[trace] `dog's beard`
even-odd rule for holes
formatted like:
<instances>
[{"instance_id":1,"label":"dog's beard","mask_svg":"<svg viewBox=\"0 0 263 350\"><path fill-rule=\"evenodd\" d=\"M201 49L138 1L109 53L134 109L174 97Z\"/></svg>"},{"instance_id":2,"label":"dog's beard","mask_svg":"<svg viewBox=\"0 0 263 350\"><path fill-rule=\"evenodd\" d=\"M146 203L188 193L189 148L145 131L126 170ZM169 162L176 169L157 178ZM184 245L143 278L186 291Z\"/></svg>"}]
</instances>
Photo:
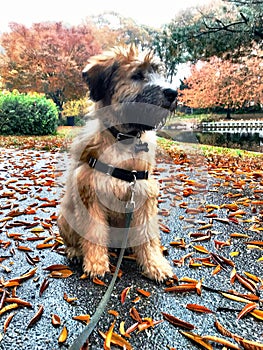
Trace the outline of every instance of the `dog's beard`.
<instances>
[{"instance_id":1,"label":"dog's beard","mask_svg":"<svg viewBox=\"0 0 263 350\"><path fill-rule=\"evenodd\" d=\"M117 120L121 123L137 130L144 131L154 129L158 129L162 127L165 123L169 115L175 108L174 104L166 98L162 88L157 85L152 85L150 84L145 86L143 90L138 94L134 96L130 96L125 98L121 100L115 111Z\"/></svg>"},{"instance_id":2,"label":"dog's beard","mask_svg":"<svg viewBox=\"0 0 263 350\"><path fill-rule=\"evenodd\" d=\"M122 124L125 128L130 129L135 129L139 131L144 131L161 128L165 124L166 120L169 115L169 110L162 108L153 104L144 103L138 102L124 102L120 104L119 103L116 109L114 109L114 114L116 118L117 123Z\"/></svg>"}]
</instances>

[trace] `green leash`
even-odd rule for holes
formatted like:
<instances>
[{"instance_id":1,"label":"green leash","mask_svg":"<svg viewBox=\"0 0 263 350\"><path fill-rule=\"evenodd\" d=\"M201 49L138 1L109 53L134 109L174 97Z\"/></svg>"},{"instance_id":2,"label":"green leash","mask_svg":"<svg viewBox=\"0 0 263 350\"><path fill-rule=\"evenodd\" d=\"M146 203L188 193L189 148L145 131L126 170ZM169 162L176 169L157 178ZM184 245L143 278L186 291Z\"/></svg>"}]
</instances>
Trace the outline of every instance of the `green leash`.
<instances>
[{"instance_id":1,"label":"green leash","mask_svg":"<svg viewBox=\"0 0 263 350\"><path fill-rule=\"evenodd\" d=\"M106 291L89 323L74 341L72 345L70 346L69 350L80 350L89 337L96 326L101 316L105 310L108 302L112 293L118 274L125 250L127 246L128 236L130 226L135 206L133 199L134 193L134 189L135 181L132 184L132 193L131 200L127 203L126 207L125 218L125 229L122 244L115 271L111 281Z\"/></svg>"}]
</instances>

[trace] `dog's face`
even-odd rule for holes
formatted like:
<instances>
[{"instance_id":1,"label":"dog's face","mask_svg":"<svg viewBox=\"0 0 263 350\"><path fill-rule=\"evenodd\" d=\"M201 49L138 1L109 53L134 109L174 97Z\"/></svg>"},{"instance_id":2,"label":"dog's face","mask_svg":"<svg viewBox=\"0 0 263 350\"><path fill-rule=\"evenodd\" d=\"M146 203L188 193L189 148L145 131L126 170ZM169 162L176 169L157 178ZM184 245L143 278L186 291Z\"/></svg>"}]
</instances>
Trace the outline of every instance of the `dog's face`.
<instances>
[{"instance_id":1,"label":"dog's face","mask_svg":"<svg viewBox=\"0 0 263 350\"><path fill-rule=\"evenodd\" d=\"M177 91L172 89L169 85L164 82L161 73L161 65L156 62L151 53L140 54L132 45L127 48L119 48L98 56L92 57L83 71L83 77L87 83L90 91L90 98L99 103L99 107L111 106L115 113L116 119L121 123L135 126L139 129L144 130L155 128L159 124L164 122L170 111L174 111L176 104ZM152 107L158 107L158 113Z\"/></svg>"}]
</instances>

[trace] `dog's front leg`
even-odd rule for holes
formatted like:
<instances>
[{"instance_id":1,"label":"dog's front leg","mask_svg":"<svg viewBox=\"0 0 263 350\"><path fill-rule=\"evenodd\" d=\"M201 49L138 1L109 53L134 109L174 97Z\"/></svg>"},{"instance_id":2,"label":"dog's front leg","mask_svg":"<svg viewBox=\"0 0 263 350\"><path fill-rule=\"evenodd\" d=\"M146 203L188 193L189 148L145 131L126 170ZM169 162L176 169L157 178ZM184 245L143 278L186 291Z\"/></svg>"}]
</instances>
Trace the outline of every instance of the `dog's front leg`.
<instances>
[{"instance_id":1,"label":"dog's front leg","mask_svg":"<svg viewBox=\"0 0 263 350\"><path fill-rule=\"evenodd\" d=\"M142 213L134 216L135 220L134 219L133 225L138 231L138 236L140 234L141 244L133 248L134 254L135 252L137 262L142 268L142 273L149 278L160 282L164 280L173 276L172 268L168 262L163 255L161 249L159 235L159 230L158 219L157 215L150 218L142 209Z\"/></svg>"},{"instance_id":2,"label":"dog's front leg","mask_svg":"<svg viewBox=\"0 0 263 350\"><path fill-rule=\"evenodd\" d=\"M108 227L106 219L106 215L96 200L89 209L89 224L85 228L85 234L83 238L81 243L83 258L83 269L85 273L91 277L100 276L104 276L105 273L110 271L109 266L108 247L107 249L108 239Z\"/></svg>"}]
</instances>

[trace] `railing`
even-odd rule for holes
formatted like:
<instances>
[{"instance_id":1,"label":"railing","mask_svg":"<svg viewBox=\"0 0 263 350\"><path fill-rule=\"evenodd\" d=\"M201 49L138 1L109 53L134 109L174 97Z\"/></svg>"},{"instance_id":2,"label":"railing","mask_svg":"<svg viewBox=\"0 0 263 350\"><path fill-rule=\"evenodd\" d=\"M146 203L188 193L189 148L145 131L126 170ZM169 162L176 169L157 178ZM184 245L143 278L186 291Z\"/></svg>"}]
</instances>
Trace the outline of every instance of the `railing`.
<instances>
[{"instance_id":1,"label":"railing","mask_svg":"<svg viewBox=\"0 0 263 350\"><path fill-rule=\"evenodd\" d=\"M257 121L250 120L246 120L248 121L231 121L209 122L203 122L201 123L201 127L203 131L212 132L226 132L230 133L234 132L241 133L259 133L263 135L263 120L261 121L255 120Z\"/></svg>"}]
</instances>

